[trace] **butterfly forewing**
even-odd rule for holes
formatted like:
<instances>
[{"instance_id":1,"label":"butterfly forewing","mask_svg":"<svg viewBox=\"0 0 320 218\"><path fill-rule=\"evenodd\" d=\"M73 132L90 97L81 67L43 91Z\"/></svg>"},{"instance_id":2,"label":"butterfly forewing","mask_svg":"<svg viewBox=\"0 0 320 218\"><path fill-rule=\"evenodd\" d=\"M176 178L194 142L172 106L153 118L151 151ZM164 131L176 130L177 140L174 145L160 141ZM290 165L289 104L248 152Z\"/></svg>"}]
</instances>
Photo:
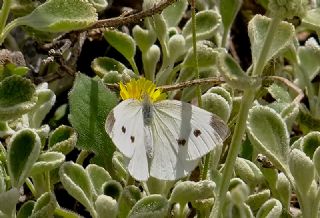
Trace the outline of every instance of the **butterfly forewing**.
<instances>
[{"instance_id":1,"label":"butterfly forewing","mask_svg":"<svg viewBox=\"0 0 320 218\"><path fill-rule=\"evenodd\" d=\"M172 148L175 152L179 153L179 156L188 160L195 160L206 154L217 146L221 146L228 133L228 127L217 117L211 113L190 104L174 100L164 100L155 104L155 113L159 119L163 121L163 125L167 128L167 135L170 139Z\"/></svg>"},{"instance_id":2,"label":"butterfly forewing","mask_svg":"<svg viewBox=\"0 0 320 218\"><path fill-rule=\"evenodd\" d=\"M129 162L128 169L130 173L135 179L140 180L147 180L149 175L148 170L148 164L145 146L144 127L142 111L141 103L139 101L131 99L123 101L114 108L109 114L107 118L105 127L106 131L109 135L116 146L126 157L131 158Z\"/></svg>"}]
</instances>

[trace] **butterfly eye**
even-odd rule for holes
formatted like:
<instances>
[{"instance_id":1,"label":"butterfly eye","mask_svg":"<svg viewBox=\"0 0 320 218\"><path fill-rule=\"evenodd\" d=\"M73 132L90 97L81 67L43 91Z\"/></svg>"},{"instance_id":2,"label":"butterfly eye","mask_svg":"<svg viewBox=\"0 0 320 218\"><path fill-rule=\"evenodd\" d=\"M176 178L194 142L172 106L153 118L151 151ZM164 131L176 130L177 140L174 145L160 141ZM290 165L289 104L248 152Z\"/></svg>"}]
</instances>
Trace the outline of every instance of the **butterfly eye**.
<instances>
[{"instance_id":1,"label":"butterfly eye","mask_svg":"<svg viewBox=\"0 0 320 218\"><path fill-rule=\"evenodd\" d=\"M201 135L201 131L199 129L195 129L197 130L193 130L195 131L193 132L196 138L197 137Z\"/></svg>"},{"instance_id":2,"label":"butterfly eye","mask_svg":"<svg viewBox=\"0 0 320 218\"><path fill-rule=\"evenodd\" d=\"M184 146L186 142L186 140L184 139L177 139L178 146L179 145L180 145Z\"/></svg>"},{"instance_id":3,"label":"butterfly eye","mask_svg":"<svg viewBox=\"0 0 320 218\"><path fill-rule=\"evenodd\" d=\"M126 133L126 129L123 125L122 127L122 132L125 133Z\"/></svg>"},{"instance_id":4,"label":"butterfly eye","mask_svg":"<svg viewBox=\"0 0 320 218\"><path fill-rule=\"evenodd\" d=\"M132 143L134 143L135 139L135 137L133 136L130 137Z\"/></svg>"}]
</instances>

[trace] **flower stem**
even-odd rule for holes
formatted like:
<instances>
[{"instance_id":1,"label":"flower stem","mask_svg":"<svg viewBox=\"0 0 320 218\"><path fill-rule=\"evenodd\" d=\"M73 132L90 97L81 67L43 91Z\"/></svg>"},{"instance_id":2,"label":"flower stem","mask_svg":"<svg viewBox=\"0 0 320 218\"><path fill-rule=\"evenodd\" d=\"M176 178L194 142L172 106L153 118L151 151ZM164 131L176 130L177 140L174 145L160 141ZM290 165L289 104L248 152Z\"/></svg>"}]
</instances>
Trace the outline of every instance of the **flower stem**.
<instances>
[{"instance_id":1,"label":"flower stem","mask_svg":"<svg viewBox=\"0 0 320 218\"><path fill-rule=\"evenodd\" d=\"M0 14L0 34L2 34L2 32L5 26L10 12L10 8L12 1L13 0L4 0L3 3Z\"/></svg>"},{"instance_id":2,"label":"flower stem","mask_svg":"<svg viewBox=\"0 0 320 218\"><path fill-rule=\"evenodd\" d=\"M218 195L216 199L215 203L210 215L210 218L217 218L221 216L222 208L226 198L226 194L228 190L229 184L232 177L234 165L236 159L240 149L243 135L245 131L246 127L246 123L247 117L255 96L255 89L247 89L244 93L242 100L238 117L237 122L234 133L232 139L229 152L226 160L222 177L221 181L223 181L220 186L218 191Z\"/></svg>"}]
</instances>

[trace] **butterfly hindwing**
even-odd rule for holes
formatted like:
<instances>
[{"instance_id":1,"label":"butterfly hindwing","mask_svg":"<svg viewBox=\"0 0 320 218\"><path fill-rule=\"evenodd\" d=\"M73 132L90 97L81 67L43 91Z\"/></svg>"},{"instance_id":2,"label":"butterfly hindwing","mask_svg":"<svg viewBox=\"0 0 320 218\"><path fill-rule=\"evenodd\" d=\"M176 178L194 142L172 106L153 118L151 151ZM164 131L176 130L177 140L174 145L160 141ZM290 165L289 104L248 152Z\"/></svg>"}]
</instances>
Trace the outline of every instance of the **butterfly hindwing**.
<instances>
[{"instance_id":1,"label":"butterfly hindwing","mask_svg":"<svg viewBox=\"0 0 320 218\"><path fill-rule=\"evenodd\" d=\"M120 152L130 159L128 167L129 172L135 179L143 181L147 179L149 175L148 170L148 163L145 145L144 128L142 109L140 102L132 99L128 99L123 101L116 106L109 114L107 118L106 123L105 129Z\"/></svg>"}]
</instances>

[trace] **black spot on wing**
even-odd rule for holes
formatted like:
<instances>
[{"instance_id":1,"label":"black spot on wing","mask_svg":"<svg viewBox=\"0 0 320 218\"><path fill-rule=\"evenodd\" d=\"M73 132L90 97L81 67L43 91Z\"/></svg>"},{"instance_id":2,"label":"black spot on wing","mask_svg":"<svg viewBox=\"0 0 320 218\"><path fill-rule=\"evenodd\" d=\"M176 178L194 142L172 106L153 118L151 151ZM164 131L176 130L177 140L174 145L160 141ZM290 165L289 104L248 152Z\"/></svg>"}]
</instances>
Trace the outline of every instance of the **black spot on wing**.
<instances>
[{"instance_id":1,"label":"black spot on wing","mask_svg":"<svg viewBox=\"0 0 320 218\"><path fill-rule=\"evenodd\" d=\"M110 134L113 128L115 121L115 119L113 111L111 111L108 115L106 122L106 130L108 134Z\"/></svg>"},{"instance_id":2,"label":"black spot on wing","mask_svg":"<svg viewBox=\"0 0 320 218\"><path fill-rule=\"evenodd\" d=\"M201 135L201 131L199 129L195 129L193 133L195 136L196 137L200 136Z\"/></svg>"},{"instance_id":3,"label":"black spot on wing","mask_svg":"<svg viewBox=\"0 0 320 218\"><path fill-rule=\"evenodd\" d=\"M185 146L184 145L186 144L186 140L184 139L177 139L178 146L179 145Z\"/></svg>"},{"instance_id":4,"label":"black spot on wing","mask_svg":"<svg viewBox=\"0 0 320 218\"><path fill-rule=\"evenodd\" d=\"M133 136L131 136L130 139L133 144L135 140L135 137Z\"/></svg>"},{"instance_id":5,"label":"black spot on wing","mask_svg":"<svg viewBox=\"0 0 320 218\"><path fill-rule=\"evenodd\" d=\"M126 129L123 125L121 129L124 134L126 133Z\"/></svg>"},{"instance_id":6,"label":"black spot on wing","mask_svg":"<svg viewBox=\"0 0 320 218\"><path fill-rule=\"evenodd\" d=\"M225 140L228 136L230 134L229 129L227 125L222 119L217 116L213 114L212 114L210 122L210 126L216 131L221 138L221 139Z\"/></svg>"}]
</instances>

